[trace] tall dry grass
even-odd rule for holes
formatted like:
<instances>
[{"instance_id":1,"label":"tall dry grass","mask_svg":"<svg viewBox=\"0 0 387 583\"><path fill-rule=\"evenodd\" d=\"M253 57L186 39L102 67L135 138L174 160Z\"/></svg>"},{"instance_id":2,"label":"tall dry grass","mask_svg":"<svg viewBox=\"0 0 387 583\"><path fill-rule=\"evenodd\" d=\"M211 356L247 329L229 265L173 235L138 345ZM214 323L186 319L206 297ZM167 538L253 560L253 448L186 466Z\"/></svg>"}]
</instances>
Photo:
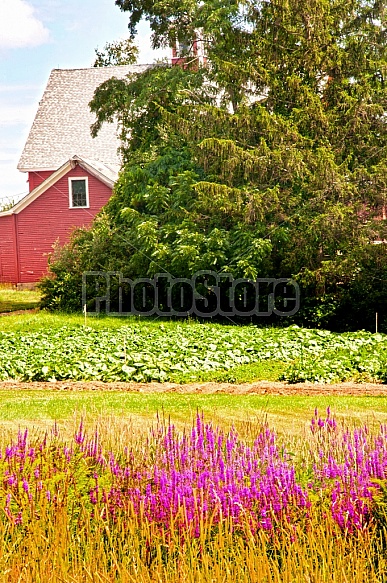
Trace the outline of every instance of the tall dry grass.
<instances>
[{"instance_id":1,"label":"tall dry grass","mask_svg":"<svg viewBox=\"0 0 387 583\"><path fill-rule=\"evenodd\" d=\"M2 525L0 530L1 550L0 566L1 580L5 582L46 583L62 581L86 582L183 583L215 582L220 583L289 583L293 582L364 583L384 581L387 573L384 542L372 532L364 532L354 537L339 531L332 521L315 516L311 529L296 528L292 536L278 529L274 537L264 532L253 533L245 529L243 535L233 531L232 521L227 520L214 531L208 523L203 524L198 538L182 541L181 532L162 532L149 522L139 522L134 516L111 527L98 515L92 519L86 508L80 511L75 529L73 519L69 517L69 508L57 507L54 515L47 510L42 512L40 518L21 530L11 525Z\"/></svg>"},{"instance_id":2,"label":"tall dry grass","mask_svg":"<svg viewBox=\"0 0 387 583\"><path fill-rule=\"evenodd\" d=\"M145 493L146 470L159 464L168 443L176 458L176 469L184 470L179 450L173 448L183 436L179 432L174 439L167 422L162 422L149 433L125 432L110 419L99 424L98 443L94 434L86 435L83 428L78 428L72 441L60 437L56 428L46 436L20 434L7 446L3 441L0 462L0 580L5 583L97 582L168 583L296 583L367 583L387 580L387 550L385 501L382 488L376 514L360 528L342 528L331 511L331 487L311 490L308 512L292 509L290 522L274 506L270 507L272 528L262 528L253 512L245 511L220 517L216 505L208 512L203 511L204 491L196 491L198 526L196 533L187 517L188 510L183 500L176 512L172 512L165 522L153 520L147 514L145 498L137 507L129 488L141 487ZM329 415L322 427L297 443L293 441L288 463L297 465L298 482L310 482L312 466L333 455L339 464L346 457L340 444L340 435L355 436L345 428L338 430ZM275 442L265 426L246 424L243 440L235 441L234 454L225 441L223 453L231 468L238 467L246 442L251 443L261 433L268 439L258 442L263 460L268 443L273 464L284 459L284 443L280 445L280 457L276 457ZM200 461L199 451L206 454L212 434L201 424L197 433L190 438L195 447L189 463ZM112 510L112 498L100 496L93 500L97 473L100 486L107 492L116 487L124 496L124 505ZM128 467L128 460L132 460L132 473L125 487L117 467ZM114 452L114 462L104 464L109 458L109 452ZM136 481L136 473L139 468L145 472ZM208 436L198 445L201 435ZM366 452L364 441L360 448Z\"/></svg>"}]
</instances>

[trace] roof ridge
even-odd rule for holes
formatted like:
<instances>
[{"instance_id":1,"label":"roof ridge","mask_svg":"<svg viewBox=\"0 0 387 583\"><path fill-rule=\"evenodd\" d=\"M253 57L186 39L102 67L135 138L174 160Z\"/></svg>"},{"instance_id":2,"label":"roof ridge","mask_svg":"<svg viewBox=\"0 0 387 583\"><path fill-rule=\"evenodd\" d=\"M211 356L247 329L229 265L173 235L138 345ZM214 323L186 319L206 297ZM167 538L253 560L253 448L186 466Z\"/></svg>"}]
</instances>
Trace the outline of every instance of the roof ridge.
<instances>
[{"instance_id":1,"label":"roof ridge","mask_svg":"<svg viewBox=\"0 0 387 583\"><path fill-rule=\"evenodd\" d=\"M51 69L51 71L70 71L99 70L105 70L114 68L133 67L150 67L158 63L135 63L137 64L115 65L110 65L102 67L95 67L91 66L91 67L68 68L64 68L58 67Z\"/></svg>"},{"instance_id":2,"label":"roof ridge","mask_svg":"<svg viewBox=\"0 0 387 583\"><path fill-rule=\"evenodd\" d=\"M55 171L76 152L83 158L100 161L105 164L121 165L120 145L116 123L104 123L96 138L92 138L90 129L96 119L89 107L89 103L92 99L96 88L103 82L112 77L123 79L130 73L141 73L153 65L132 64L134 65L116 65L109 67L92 67L76 69L53 69L51 72L18 164L18 169L24 172L32 172L44 169Z\"/></svg>"}]
</instances>

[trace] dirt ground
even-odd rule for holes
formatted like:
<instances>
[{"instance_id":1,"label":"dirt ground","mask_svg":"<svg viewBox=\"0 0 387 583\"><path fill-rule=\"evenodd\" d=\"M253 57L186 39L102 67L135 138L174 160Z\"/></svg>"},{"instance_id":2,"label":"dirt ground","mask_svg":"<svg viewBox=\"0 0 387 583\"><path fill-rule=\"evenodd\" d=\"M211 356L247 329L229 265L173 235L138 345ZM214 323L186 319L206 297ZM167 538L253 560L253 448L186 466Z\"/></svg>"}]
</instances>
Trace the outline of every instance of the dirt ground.
<instances>
[{"instance_id":1,"label":"dirt ground","mask_svg":"<svg viewBox=\"0 0 387 583\"><path fill-rule=\"evenodd\" d=\"M306 383L290 384L282 382L263 381L241 384L217 383L213 382L203 383L192 383L183 385L171 383L154 383L114 382L110 383L96 382L26 382L4 381L0 383L0 390L43 390L74 391L120 391L138 393L168 393L191 394L213 394L217 393L241 395L246 394L269 395L290 395L321 396L325 395L358 396L387 396L387 385L379 384L362 383L318 384Z\"/></svg>"},{"instance_id":2,"label":"dirt ground","mask_svg":"<svg viewBox=\"0 0 387 583\"><path fill-rule=\"evenodd\" d=\"M7 312L0 312L0 317L4 317L12 315L19 315L29 313L35 313L39 311L39 309L37 308L33 308L31 309L25 310L25 309L14 311L16 310L14 310Z\"/></svg>"}]
</instances>

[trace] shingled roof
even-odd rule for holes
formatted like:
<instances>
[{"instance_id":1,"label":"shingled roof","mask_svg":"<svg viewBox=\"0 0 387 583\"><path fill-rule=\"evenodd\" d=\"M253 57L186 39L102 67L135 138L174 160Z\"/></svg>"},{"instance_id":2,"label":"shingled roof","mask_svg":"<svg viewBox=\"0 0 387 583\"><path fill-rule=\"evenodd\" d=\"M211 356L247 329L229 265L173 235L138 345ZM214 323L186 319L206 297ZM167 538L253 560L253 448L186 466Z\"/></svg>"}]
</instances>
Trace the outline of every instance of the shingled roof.
<instances>
[{"instance_id":1,"label":"shingled roof","mask_svg":"<svg viewBox=\"0 0 387 583\"><path fill-rule=\"evenodd\" d=\"M54 69L51 73L18 165L18 169L23 172L49 170L56 170L75 154L83 158L101 162L114 167L121 164L117 151L119 145L115 123L105 123L96 138L91 138L90 127L95 122L95 115L91 113L88 105L93 96L95 89L103 82L112 77L123 78L130 73L141 73L150 65L126 65L122 66L101 67L84 69Z\"/></svg>"}]
</instances>

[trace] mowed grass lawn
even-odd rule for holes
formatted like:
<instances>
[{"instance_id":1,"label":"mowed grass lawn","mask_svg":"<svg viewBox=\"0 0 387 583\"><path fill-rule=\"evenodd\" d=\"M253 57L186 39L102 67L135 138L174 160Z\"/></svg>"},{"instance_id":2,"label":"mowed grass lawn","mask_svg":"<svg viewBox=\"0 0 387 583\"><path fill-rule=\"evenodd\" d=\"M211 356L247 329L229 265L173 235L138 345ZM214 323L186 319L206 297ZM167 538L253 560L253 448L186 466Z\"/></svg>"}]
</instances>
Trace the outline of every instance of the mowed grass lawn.
<instances>
[{"instance_id":1,"label":"mowed grass lawn","mask_svg":"<svg viewBox=\"0 0 387 583\"><path fill-rule=\"evenodd\" d=\"M46 389L43 390L0 390L0 427L13 430L24 427L49 430L56 424L67 437L71 436L82 418L90 431L99 426L104 426L104 433L109 431L109 424L119 425L127 431L142 432L148 427L157 423L157 417L169 419L180 428L192 426L197 412L203 412L205 419L222 427L227 430L233 425L243 434L265 421L281 435L302 435L308 428L316 407L323 415L329 406L338 419L352 426L366 425L376 427L387 421L387 397L293 396L241 395L213 394L208 395L167 393L159 394L147 394L112 391L91 390L77 391Z\"/></svg>"},{"instance_id":2,"label":"mowed grass lawn","mask_svg":"<svg viewBox=\"0 0 387 583\"><path fill-rule=\"evenodd\" d=\"M33 309L38 307L40 300L40 292L33 290L17 290L5 284L0 284L0 313L6 313L15 311Z\"/></svg>"}]
</instances>

